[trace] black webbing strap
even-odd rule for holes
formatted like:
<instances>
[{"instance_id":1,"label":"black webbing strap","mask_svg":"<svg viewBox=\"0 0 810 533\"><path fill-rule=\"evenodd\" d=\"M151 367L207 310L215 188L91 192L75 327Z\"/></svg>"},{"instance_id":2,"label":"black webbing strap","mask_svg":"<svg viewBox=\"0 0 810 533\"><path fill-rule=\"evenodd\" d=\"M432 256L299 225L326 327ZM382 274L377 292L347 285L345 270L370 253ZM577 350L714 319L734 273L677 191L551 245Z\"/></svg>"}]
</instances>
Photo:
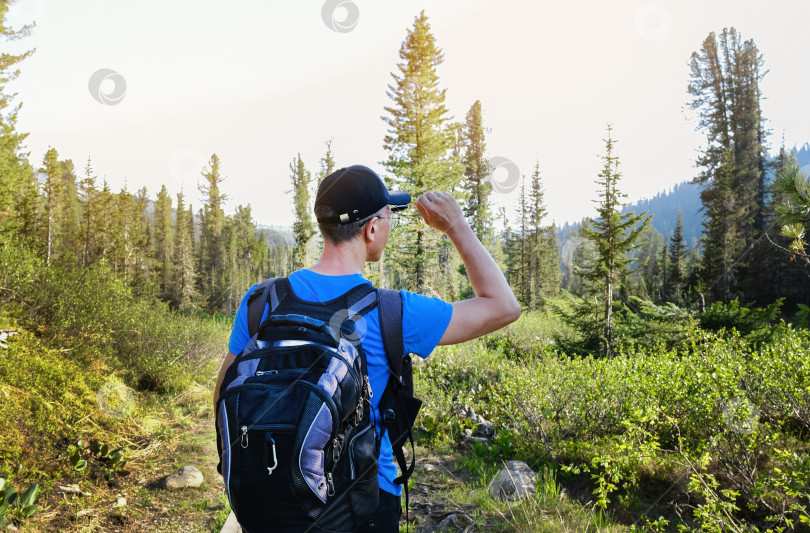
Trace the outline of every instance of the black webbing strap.
<instances>
[{"instance_id":1,"label":"black webbing strap","mask_svg":"<svg viewBox=\"0 0 810 533\"><path fill-rule=\"evenodd\" d=\"M402 299L399 291L390 289L377 289L380 326L383 343L391 373L395 377L400 380L403 368L404 344L402 330Z\"/></svg>"},{"instance_id":2,"label":"black webbing strap","mask_svg":"<svg viewBox=\"0 0 810 533\"><path fill-rule=\"evenodd\" d=\"M248 316L247 320L248 324L249 334L251 338L256 334L261 324L261 319L266 305L270 302L271 306L271 312L277 307L279 299L276 291L276 283L280 278L270 278L259 284L259 285L248 298Z\"/></svg>"},{"instance_id":3,"label":"black webbing strap","mask_svg":"<svg viewBox=\"0 0 810 533\"><path fill-rule=\"evenodd\" d=\"M408 480L415 469L415 450L412 432L412 427L421 406L421 401L413 397L413 376L410 356L405 357L402 327L402 299L399 290L378 289L378 309L382 339L391 372L391 376L381 399L380 407L383 412L383 420L384 431L388 431L393 451L401 473L393 482L397 485L404 485L406 518L406 529L409 521L409 495ZM410 443L412 450L411 465L407 464L403 448L406 438ZM386 415L392 410L395 416L393 420L388 420Z\"/></svg>"}]
</instances>

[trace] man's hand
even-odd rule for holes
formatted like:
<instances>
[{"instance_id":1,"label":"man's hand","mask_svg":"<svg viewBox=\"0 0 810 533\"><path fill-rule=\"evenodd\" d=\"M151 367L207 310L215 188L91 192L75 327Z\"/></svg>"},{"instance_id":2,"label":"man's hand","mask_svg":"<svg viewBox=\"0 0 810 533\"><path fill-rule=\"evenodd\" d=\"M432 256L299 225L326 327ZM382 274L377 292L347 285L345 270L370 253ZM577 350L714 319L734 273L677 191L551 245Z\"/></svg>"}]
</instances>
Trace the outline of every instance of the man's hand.
<instances>
[{"instance_id":1,"label":"man's hand","mask_svg":"<svg viewBox=\"0 0 810 533\"><path fill-rule=\"evenodd\" d=\"M494 331L518 319L522 311L502 272L489 253L475 235L464 217L460 206L453 196L446 193L431 191L418 197L415 204L426 224L448 235L459 253L466 268L468 277L477 297L453 303L453 313L449 324L439 343L443 345L460 343Z\"/></svg>"},{"instance_id":2,"label":"man's hand","mask_svg":"<svg viewBox=\"0 0 810 533\"><path fill-rule=\"evenodd\" d=\"M419 196L415 202L415 204L423 219L427 225L444 233L448 234L461 225L467 225L460 206L454 197L450 194L436 191L431 191Z\"/></svg>"}]
</instances>

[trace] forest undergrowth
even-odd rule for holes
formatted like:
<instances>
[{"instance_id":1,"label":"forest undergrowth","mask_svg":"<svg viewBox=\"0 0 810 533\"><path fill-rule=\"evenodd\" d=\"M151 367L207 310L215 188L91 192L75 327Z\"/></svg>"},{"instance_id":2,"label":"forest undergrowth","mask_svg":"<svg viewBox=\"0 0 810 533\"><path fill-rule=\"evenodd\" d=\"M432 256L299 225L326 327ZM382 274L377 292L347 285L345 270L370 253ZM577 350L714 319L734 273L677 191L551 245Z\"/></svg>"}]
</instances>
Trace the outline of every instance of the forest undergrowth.
<instances>
[{"instance_id":1,"label":"forest undergrowth","mask_svg":"<svg viewBox=\"0 0 810 533\"><path fill-rule=\"evenodd\" d=\"M810 333L778 321L740 331L713 327L694 318L666 325L684 339L678 343L629 341L614 358L566 355L560 348L577 336L548 306L545 311L527 313L505 330L459 346L437 348L428 359L415 364L417 395L426 401L417 423L417 469L412 485L411 527L417 530L523 531L804 531L810 523ZM182 315L136 295L102 267L85 270L47 266L21 249L0 247L0 330L16 332L0 351L0 467L3 520L27 531L213 531L219 531L228 511L217 474L210 391L226 342L231 320ZM512 506L497 503L488 495L489 482L506 460L525 460L538 474L538 490L532 498ZM177 468L195 462L203 466L204 486L170 494L160 481ZM495 436L474 438L482 419L491 424ZM712 312L741 313L733 305Z\"/></svg>"}]
</instances>

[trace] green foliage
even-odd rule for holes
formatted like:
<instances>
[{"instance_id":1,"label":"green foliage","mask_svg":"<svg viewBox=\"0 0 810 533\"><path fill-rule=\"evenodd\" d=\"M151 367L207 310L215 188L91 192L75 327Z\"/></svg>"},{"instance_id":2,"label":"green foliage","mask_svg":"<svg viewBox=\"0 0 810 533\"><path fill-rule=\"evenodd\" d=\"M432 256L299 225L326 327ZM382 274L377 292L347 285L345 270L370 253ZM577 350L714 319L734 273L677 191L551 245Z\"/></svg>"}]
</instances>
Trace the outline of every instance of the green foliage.
<instances>
[{"instance_id":1,"label":"green foliage","mask_svg":"<svg viewBox=\"0 0 810 533\"><path fill-rule=\"evenodd\" d=\"M757 264L757 254L743 255L764 234L766 217L765 190L765 147L767 132L761 106L762 93L759 84L765 74L762 57L753 39L744 40L735 28L726 28L718 34L711 32L690 59L689 106L696 113L700 130L705 134L706 146L696 162L703 170L695 180L702 185L701 199L706 216L701 277L716 300L728 301L747 290L752 292L770 273ZM747 268L751 264L760 268Z\"/></svg>"},{"instance_id":2,"label":"green foliage","mask_svg":"<svg viewBox=\"0 0 810 533\"><path fill-rule=\"evenodd\" d=\"M810 332L780 326L766 343L732 329L715 333L696 328L686 313L671 305L634 311L639 324L648 320L647 313L661 314L660 323L681 321L679 342L627 342L615 358L574 357L554 351L548 341L555 330L553 319L538 313L522 317L509 332L457 346L438 348L431 358L416 365L416 394L426 400L419 422L421 439L433 443L455 443L469 446L481 475L504 460L519 459L534 465L562 464L558 481L572 492L585 484L595 506L607 512L633 513L645 531L694 530L713 531L721 523L729 524L727 531L762 531L793 527L807 518L810 465L805 441L810 429ZM470 410L484 417L496 431L495 437L470 444L479 423L469 417ZM657 519L637 515L651 509L646 495L662 493L662 500L653 506Z\"/></svg>"},{"instance_id":3,"label":"green foliage","mask_svg":"<svg viewBox=\"0 0 810 533\"><path fill-rule=\"evenodd\" d=\"M384 142L387 158L383 163L389 172L389 188L406 190L414 198L429 190L452 191L461 184L463 168L452 147L455 139L445 103L445 88L441 90L438 69L445 57L432 32L427 15L423 11L415 18L413 27L408 30L399 52L398 72L391 74L393 81L387 93L391 100L391 106L386 106L383 118L388 127ZM388 248L392 261L386 263L386 267L394 270L390 285L427 294L433 291L442 297L449 287L442 278L442 253L455 253L438 232L421 223L421 218L416 210L407 210L402 213L403 222L394 230Z\"/></svg>"},{"instance_id":4,"label":"green foliage","mask_svg":"<svg viewBox=\"0 0 810 533\"><path fill-rule=\"evenodd\" d=\"M309 243L315 232L312 220L310 202L310 184L312 180L311 172L306 169L300 154L290 163L291 181L293 196L294 214L293 233L295 237L295 246L292 259L292 269L296 270L306 267L309 261Z\"/></svg>"},{"instance_id":5,"label":"green foliage","mask_svg":"<svg viewBox=\"0 0 810 533\"><path fill-rule=\"evenodd\" d=\"M63 349L71 350L78 361L86 365L97 359L112 360L125 374L129 383L141 389L158 391L179 390L192 381L200 367L218 358L225 343L226 325L184 316L170 311L167 305L134 296L131 289L101 264L87 269L73 269L56 265L46 266L29 251L8 245L0 248L0 298L17 301L26 309L28 322L32 325L43 325L43 335Z\"/></svg>"},{"instance_id":6,"label":"green foliage","mask_svg":"<svg viewBox=\"0 0 810 533\"><path fill-rule=\"evenodd\" d=\"M781 228L781 234L790 240L789 249L792 253L810 262L810 258L806 251L806 233L810 225L810 178L800 171L798 163L793 157L776 177L772 185L772 192L777 200L775 207L776 219Z\"/></svg>"},{"instance_id":7,"label":"green foliage","mask_svg":"<svg viewBox=\"0 0 810 533\"><path fill-rule=\"evenodd\" d=\"M615 353L613 307L615 296L628 281L631 273L641 267L640 263L631 269L632 258L628 255L642 245L641 236L649 227L652 216L647 216L645 212L638 215L632 212L622 213L624 194L617 188L621 177L619 170L619 159L615 154L615 141L612 137L612 125L607 125L608 135L605 141L605 154L602 158L604 165L596 182L599 187L596 217L583 226L582 233L593 245L596 253L585 261L580 261L577 267L585 283L583 294L588 300L583 299L572 314L565 319L587 339L589 349L598 342L603 354L610 357ZM589 298L594 298L594 306L602 309L596 315L600 321L598 327L591 319L592 308Z\"/></svg>"},{"instance_id":8,"label":"green foliage","mask_svg":"<svg viewBox=\"0 0 810 533\"><path fill-rule=\"evenodd\" d=\"M750 305L740 305L739 300L735 299L727 303L716 302L709 306L704 313L698 315L700 327L712 331L720 331L724 329L735 329L744 336L761 340L768 338L774 330L772 326L778 319L780 310L783 300L781 299L763 308L757 308Z\"/></svg>"},{"instance_id":9,"label":"green foliage","mask_svg":"<svg viewBox=\"0 0 810 533\"><path fill-rule=\"evenodd\" d=\"M0 478L0 527L11 524L13 520L19 523L31 517L37 512L38 508L36 502L39 492L39 485L36 483L31 484L23 493L18 493L12 485L7 483L3 478Z\"/></svg>"}]
</instances>

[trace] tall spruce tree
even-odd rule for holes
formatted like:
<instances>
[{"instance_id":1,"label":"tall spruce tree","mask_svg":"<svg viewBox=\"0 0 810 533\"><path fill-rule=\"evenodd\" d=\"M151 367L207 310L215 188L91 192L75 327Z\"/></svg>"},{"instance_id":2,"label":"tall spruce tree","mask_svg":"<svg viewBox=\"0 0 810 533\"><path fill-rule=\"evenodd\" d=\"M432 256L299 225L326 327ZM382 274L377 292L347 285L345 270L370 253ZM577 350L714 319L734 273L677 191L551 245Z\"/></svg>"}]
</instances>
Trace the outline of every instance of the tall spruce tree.
<instances>
[{"instance_id":1,"label":"tall spruce tree","mask_svg":"<svg viewBox=\"0 0 810 533\"><path fill-rule=\"evenodd\" d=\"M81 213L77 187L77 179L72 161L68 159L60 162L62 168L59 188L61 192L58 204L58 211L55 215L56 224L54 246L52 252L65 263L72 265L81 262Z\"/></svg>"},{"instance_id":2,"label":"tall spruce tree","mask_svg":"<svg viewBox=\"0 0 810 533\"><path fill-rule=\"evenodd\" d=\"M331 138L325 141L326 147L326 151L324 155L320 160L320 166L317 183L318 186L325 177L333 173L336 165L332 148L334 138Z\"/></svg>"},{"instance_id":3,"label":"tall spruce tree","mask_svg":"<svg viewBox=\"0 0 810 533\"><path fill-rule=\"evenodd\" d=\"M529 199L526 191L525 176L522 180L517 203L516 217L519 227L514 231L506 231L506 247L507 279L522 308L530 309L532 304L532 270L533 264L532 241L532 224Z\"/></svg>"},{"instance_id":4,"label":"tall spruce tree","mask_svg":"<svg viewBox=\"0 0 810 533\"><path fill-rule=\"evenodd\" d=\"M196 288L196 277L193 246L193 213L190 203L187 210L182 190L177 196L177 203L175 232L174 260L173 271L174 269L173 295L172 299L174 306L182 310L189 310L196 305L198 298Z\"/></svg>"},{"instance_id":5,"label":"tall spruce tree","mask_svg":"<svg viewBox=\"0 0 810 533\"><path fill-rule=\"evenodd\" d=\"M7 92L7 84L19 76L20 72L17 65L32 54L34 49L17 54L5 53L0 54L0 235L18 231L19 223L23 223L31 214L31 179L32 169L27 159L28 154L24 152L24 143L27 133L16 132L16 122L21 103L12 104L16 94ZM7 26L6 15L13 0L0 0L0 37L6 41L13 41L29 36L33 24L17 29ZM29 211L25 216L17 215L18 205L24 198L28 201L26 205ZM25 190L29 194L22 194Z\"/></svg>"},{"instance_id":6,"label":"tall spruce tree","mask_svg":"<svg viewBox=\"0 0 810 533\"><path fill-rule=\"evenodd\" d=\"M79 185L80 199L82 206L82 264L85 268L89 267L91 255L91 238L95 236L96 225L99 217L96 211L96 198L98 194L96 187L96 177L93 172L92 163L89 156L85 168L85 174Z\"/></svg>"},{"instance_id":7,"label":"tall spruce tree","mask_svg":"<svg viewBox=\"0 0 810 533\"><path fill-rule=\"evenodd\" d=\"M157 196L155 203L155 230L154 247L156 260L158 267L158 281L161 298L166 299L171 299L171 288L173 280L173 267L175 239L174 235L172 207L172 200L165 185L163 185Z\"/></svg>"},{"instance_id":8,"label":"tall spruce tree","mask_svg":"<svg viewBox=\"0 0 810 533\"><path fill-rule=\"evenodd\" d=\"M393 104L384 108L387 114L383 119L389 127L383 146L389 155L384 165L392 175L389 185L406 190L413 197L430 190L453 191L460 183L462 169L453 156L454 135L450 128L448 113L444 103L446 90L439 88L438 66L443 62L444 56L431 32L427 17L423 11L416 18L412 29L408 30L399 52L402 62L397 65L399 73L391 73L394 83L388 86L387 94ZM440 268L438 257L440 234L419 222L417 210L403 212L403 217L414 219L414 224L403 224L395 230L390 249L396 264L402 270L398 274L403 287L420 292L432 292L440 295Z\"/></svg>"},{"instance_id":9,"label":"tall spruce tree","mask_svg":"<svg viewBox=\"0 0 810 533\"><path fill-rule=\"evenodd\" d=\"M670 286L670 297L672 301L678 304L682 304L682 298L686 276L686 268L687 250L683 235L683 223L681 210L679 209L676 225L670 240L669 247L669 273L668 277Z\"/></svg>"},{"instance_id":10,"label":"tall spruce tree","mask_svg":"<svg viewBox=\"0 0 810 533\"><path fill-rule=\"evenodd\" d=\"M541 305L546 297L554 295L559 291L561 280L561 273L556 233L554 228L542 225L547 213L544 199L545 194L538 160L532 174L528 196L530 268L531 308L536 309Z\"/></svg>"},{"instance_id":11,"label":"tall spruce tree","mask_svg":"<svg viewBox=\"0 0 810 533\"><path fill-rule=\"evenodd\" d=\"M225 224L225 215L223 205L227 197L220 190L220 185L224 180L220 173L220 160L217 154L212 154L207 166L202 173L205 183L200 184L199 191L203 194L204 202L202 210L200 239L198 279L200 293L206 300L209 311L220 309L225 302L226 296L226 289L223 285L223 276L225 264L225 243L222 235Z\"/></svg>"},{"instance_id":12,"label":"tall spruce tree","mask_svg":"<svg viewBox=\"0 0 810 533\"><path fill-rule=\"evenodd\" d=\"M43 161L45 177L44 189L45 199L45 214L46 218L45 227L45 254L46 264L50 264L53 250L54 236L57 230L59 223L58 216L62 212L61 203L63 196L63 189L62 191L64 169L59 160L57 151L53 148L49 148L44 157Z\"/></svg>"},{"instance_id":13,"label":"tall spruce tree","mask_svg":"<svg viewBox=\"0 0 810 533\"><path fill-rule=\"evenodd\" d=\"M767 134L760 104L762 95L759 84L764 75L762 58L753 40L744 41L736 29L730 28L718 35L713 32L705 39L699 51L691 54L691 72L688 91L691 96L690 108L698 113L699 127L706 135L706 147L696 163L703 169L695 181L703 186L701 197L707 217L704 250L703 276L713 298L723 300L745 296L744 292L761 283L762 269L757 263L758 254L741 255L743 251L752 249L763 235L768 214L765 199L765 139Z\"/></svg>"},{"instance_id":14,"label":"tall spruce tree","mask_svg":"<svg viewBox=\"0 0 810 533\"><path fill-rule=\"evenodd\" d=\"M613 309L614 295L619 287L626 281L630 273L642 265L637 265L631 270L632 259L628 254L638 248L641 244L639 237L649 226L652 216L646 216L646 212L638 215L632 212L622 214L623 199L627 196L619 191L618 184L621 177L619 170L619 159L615 152L615 141L612 136L612 125L608 124L605 145L605 154L602 158L604 165L596 182L599 187L599 196L597 202L597 217L583 227L583 235L593 243L597 251L597 259L583 275L587 283L586 288L588 293L602 297L603 310L603 353L610 358L614 354L613 339Z\"/></svg>"},{"instance_id":15,"label":"tall spruce tree","mask_svg":"<svg viewBox=\"0 0 810 533\"><path fill-rule=\"evenodd\" d=\"M294 217L293 230L295 241L295 246L292 257L292 270L304 269L309 263L309 249L310 241L315 232L310 209L310 195L311 173L307 170L299 152L290 165L293 197Z\"/></svg>"},{"instance_id":16,"label":"tall spruce tree","mask_svg":"<svg viewBox=\"0 0 810 533\"><path fill-rule=\"evenodd\" d=\"M492 182L488 179L491 169L486 153L485 129L483 122L481 101L476 101L471 107L467 113L462 132L464 176L463 188L467 194L467 201L464 211L468 221L481 242L487 242L491 225L491 212L489 199L492 189Z\"/></svg>"}]
</instances>

